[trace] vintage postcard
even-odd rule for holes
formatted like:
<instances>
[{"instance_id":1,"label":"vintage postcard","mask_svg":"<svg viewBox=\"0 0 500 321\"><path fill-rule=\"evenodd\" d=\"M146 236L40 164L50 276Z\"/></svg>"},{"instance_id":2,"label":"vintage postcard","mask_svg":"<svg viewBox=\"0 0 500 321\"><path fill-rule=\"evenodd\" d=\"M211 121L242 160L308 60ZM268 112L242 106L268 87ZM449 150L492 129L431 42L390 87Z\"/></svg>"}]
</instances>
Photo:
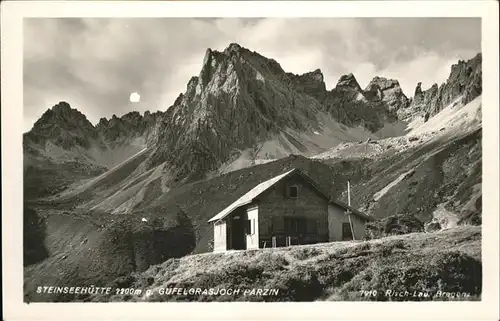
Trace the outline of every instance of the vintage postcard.
<instances>
[{"instance_id":1,"label":"vintage postcard","mask_svg":"<svg viewBox=\"0 0 500 321\"><path fill-rule=\"evenodd\" d=\"M216 319L261 318L391 318L393 308L418 318L495 318L498 306L498 28L495 2L250 2L183 2L141 2L2 3L2 93L2 141L2 172L4 244L4 279L12 280L3 304L12 307L5 320L45 319L102 316L150 318L212 318Z\"/></svg>"}]
</instances>

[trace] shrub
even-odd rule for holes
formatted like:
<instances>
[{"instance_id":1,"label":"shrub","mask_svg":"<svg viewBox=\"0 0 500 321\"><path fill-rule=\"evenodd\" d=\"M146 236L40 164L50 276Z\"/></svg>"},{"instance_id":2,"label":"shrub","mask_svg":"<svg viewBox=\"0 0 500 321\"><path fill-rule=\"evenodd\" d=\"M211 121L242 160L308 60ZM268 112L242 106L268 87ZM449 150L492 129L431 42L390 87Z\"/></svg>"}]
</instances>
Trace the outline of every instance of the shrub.
<instances>
[{"instance_id":1,"label":"shrub","mask_svg":"<svg viewBox=\"0 0 500 321\"><path fill-rule=\"evenodd\" d=\"M375 239L393 235L398 235L410 233L420 232L424 232L424 224L412 215L407 215L399 214L397 215L389 216L374 222L371 222L366 225L366 239Z\"/></svg>"},{"instance_id":2,"label":"shrub","mask_svg":"<svg viewBox=\"0 0 500 321\"><path fill-rule=\"evenodd\" d=\"M375 261L365 270L358 274L341 290L340 297L345 299L352 296L361 289L372 289L378 291L376 296L359 297L355 298L381 301L392 300L398 301L439 300L446 300L446 297L433 297L438 291L455 292L465 292L473 296L481 295L482 269L481 262L461 252L455 251L446 252L421 253L417 255L394 254L389 258L380 258ZM387 290L402 292L408 291L409 295L403 296L386 295ZM424 292L430 295L426 297L415 297L411 295L415 292Z\"/></svg>"},{"instance_id":3,"label":"shrub","mask_svg":"<svg viewBox=\"0 0 500 321\"><path fill-rule=\"evenodd\" d=\"M304 248L300 248L296 250L290 251L293 253L291 253L296 259L301 260L305 260L319 255L323 252L314 247L306 247Z\"/></svg>"},{"instance_id":4,"label":"shrub","mask_svg":"<svg viewBox=\"0 0 500 321\"><path fill-rule=\"evenodd\" d=\"M45 246L45 236L46 232L45 221L42 217L40 217L36 211L26 206L25 203L23 213L23 265L26 266L37 263L47 258L49 254Z\"/></svg>"},{"instance_id":5,"label":"shrub","mask_svg":"<svg viewBox=\"0 0 500 321\"><path fill-rule=\"evenodd\" d=\"M282 273L275 274L275 277L267 282L266 287L280 290L278 297L268 297L269 300L288 301L313 301L322 295L324 287L318 279L318 275L313 266L298 265L295 269Z\"/></svg>"},{"instance_id":6,"label":"shrub","mask_svg":"<svg viewBox=\"0 0 500 321\"><path fill-rule=\"evenodd\" d=\"M362 269L367 265L367 257L363 256L355 256L341 257L334 253L324 260L318 261L317 264L317 272L319 280L325 287L335 287L343 285L349 281Z\"/></svg>"},{"instance_id":7,"label":"shrub","mask_svg":"<svg viewBox=\"0 0 500 321\"><path fill-rule=\"evenodd\" d=\"M382 243L375 244L373 248L376 252L382 256L388 256L392 254L398 250L404 250L408 248L408 247L403 240L399 239L398 240L394 240L386 241Z\"/></svg>"}]
</instances>

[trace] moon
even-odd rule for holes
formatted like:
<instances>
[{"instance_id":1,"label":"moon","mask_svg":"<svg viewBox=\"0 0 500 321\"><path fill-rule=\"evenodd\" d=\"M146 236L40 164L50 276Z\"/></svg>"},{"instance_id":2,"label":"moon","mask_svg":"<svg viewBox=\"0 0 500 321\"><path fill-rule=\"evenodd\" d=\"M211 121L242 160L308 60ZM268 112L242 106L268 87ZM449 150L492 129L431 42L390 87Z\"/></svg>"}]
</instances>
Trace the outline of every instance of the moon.
<instances>
[{"instance_id":1,"label":"moon","mask_svg":"<svg viewBox=\"0 0 500 321\"><path fill-rule=\"evenodd\" d=\"M132 92L134 93L131 93L129 98L130 102L135 103L139 102L140 100L140 95L136 92Z\"/></svg>"}]
</instances>

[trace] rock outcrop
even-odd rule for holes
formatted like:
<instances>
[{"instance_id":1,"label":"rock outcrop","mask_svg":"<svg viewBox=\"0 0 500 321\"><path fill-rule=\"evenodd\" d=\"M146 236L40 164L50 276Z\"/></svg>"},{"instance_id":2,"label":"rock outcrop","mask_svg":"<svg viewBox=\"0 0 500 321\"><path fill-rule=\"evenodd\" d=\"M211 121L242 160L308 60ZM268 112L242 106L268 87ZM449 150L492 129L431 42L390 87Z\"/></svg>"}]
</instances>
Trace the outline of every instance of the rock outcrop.
<instances>
[{"instance_id":1,"label":"rock outcrop","mask_svg":"<svg viewBox=\"0 0 500 321\"><path fill-rule=\"evenodd\" d=\"M235 151L253 147L256 143L264 141L270 137L287 129L302 131L317 124L316 114L322 110L322 105L313 97L297 90L282 80L288 77L277 62L250 51L236 44L232 44L222 52L208 49L205 55L203 66L199 76L191 78L185 91L167 111L160 128L157 147L150 159L151 168L166 161L174 174L176 180L201 178L206 173L219 167Z\"/></svg>"},{"instance_id":2,"label":"rock outcrop","mask_svg":"<svg viewBox=\"0 0 500 321\"><path fill-rule=\"evenodd\" d=\"M328 113L340 122L349 126L361 126L373 132L379 130L387 123L393 122L397 120L395 111L401 107L395 101L390 107L389 100L385 99L384 93L377 84L372 84L366 91L362 89L353 74L347 74L340 77L336 86L326 94L323 104Z\"/></svg>"},{"instance_id":3,"label":"rock outcrop","mask_svg":"<svg viewBox=\"0 0 500 321\"><path fill-rule=\"evenodd\" d=\"M315 70L301 75L297 75L289 73L286 74L290 79L290 83L296 91L302 92L317 99L320 102L324 100L327 90L324 81L324 76L320 68Z\"/></svg>"},{"instance_id":4,"label":"rock outcrop","mask_svg":"<svg viewBox=\"0 0 500 321\"><path fill-rule=\"evenodd\" d=\"M101 118L95 128L100 135L103 141L108 144L115 144L125 143L131 139L141 137L148 141L149 136L153 134L155 126L161 119L164 113L160 111L152 113L148 111L146 111L143 117L139 112L135 111L126 114L121 117L114 115L109 120L105 118Z\"/></svg>"},{"instance_id":5,"label":"rock outcrop","mask_svg":"<svg viewBox=\"0 0 500 321\"><path fill-rule=\"evenodd\" d=\"M467 61L460 60L457 64L452 65L450 74L446 82L440 85L434 83L428 90L422 90L420 82L418 83L412 100L408 109L399 116L402 118L408 118L414 115L423 115L427 113L432 116L438 113L445 107L454 102L463 104L467 104L482 93L482 56L480 53L473 58Z\"/></svg>"},{"instance_id":6,"label":"rock outcrop","mask_svg":"<svg viewBox=\"0 0 500 321\"><path fill-rule=\"evenodd\" d=\"M222 52L208 49L203 60L203 65L199 75L191 78L187 85L186 91L177 98L173 106L168 109L158 130L159 135L156 149L150 158L148 169L165 162L172 171L176 181L198 179L202 178L205 173L215 170L230 158L233 153L250 148L274 135L279 135L289 130L304 132L318 127L320 115L328 116L347 126L360 126L371 132L381 129L386 123L396 121L396 110L406 106L407 102L398 85L386 84L380 79L376 85L382 88L382 99L369 99L367 94L360 86L353 74L343 75L334 89L326 91L323 74L319 69L300 75L286 73L277 62L235 44L231 44Z\"/></svg>"},{"instance_id":7,"label":"rock outcrop","mask_svg":"<svg viewBox=\"0 0 500 321\"><path fill-rule=\"evenodd\" d=\"M409 104L409 100L402 90L398 81L393 79L389 79L382 77L375 76L371 81L365 89L365 95L370 99L383 101L386 105L388 109L392 112L407 108Z\"/></svg>"}]
</instances>

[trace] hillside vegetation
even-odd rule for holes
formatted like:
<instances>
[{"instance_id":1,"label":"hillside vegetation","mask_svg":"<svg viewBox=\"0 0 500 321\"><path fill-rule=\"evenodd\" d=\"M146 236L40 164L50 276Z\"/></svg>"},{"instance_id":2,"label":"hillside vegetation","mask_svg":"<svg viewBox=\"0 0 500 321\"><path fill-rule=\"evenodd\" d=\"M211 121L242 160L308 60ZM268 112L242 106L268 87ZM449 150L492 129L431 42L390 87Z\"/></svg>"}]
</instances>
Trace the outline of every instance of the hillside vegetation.
<instances>
[{"instance_id":1,"label":"hillside vegetation","mask_svg":"<svg viewBox=\"0 0 500 321\"><path fill-rule=\"evenodd\" d=\"M179 212L170 216L156 217L124 217L102 214L92 217L87 215L50 210L48 214L43 211L39 214L29 209L25 214L25 231L30 251L25 251L24 288L24 298L26 302L47 301L70 301L74 299L72 295L58 293L39 295L36 292L37 287L42 285L63 286L78 286L87 285L102 286L121 276L126 276L133 272L145 271L149 266L163 262L171 258L181 257L191 252L195 245L194 231L189 218ZM33 225L38 221L42 222L40 226Z\"/></svg>"},{"instance_id":2,"label":"hillside vegetation","mask_svg":"<svg viewBox=\"0 0 500 321\"><path fill-rule=\"evenodd\" d=\"M89 296L81 299L95 301L173 301L177 300L204 301L272 301L367 300L396 301L413 300L479 300L482 288L481 231L480 227L464 227L433 233L415 233L369 241L330 243L274 249L266 249L204 254L188 256L178 259L171 259L159 265L153 266L143 273L135 273L111 283L114 287L142 289L142 295ZM240 293L233 295L204 295L162 294L162 290L172 287L187 289L241 289ZM278 289L278 295L244 295L244 289ZM407 296L388 295L386 290L409 292ZM429 294L414 297L413 292ZM360 291L372 291L369 296ZM146 289L152 290L148 296Z\"/></svg>"}]
</instances>

